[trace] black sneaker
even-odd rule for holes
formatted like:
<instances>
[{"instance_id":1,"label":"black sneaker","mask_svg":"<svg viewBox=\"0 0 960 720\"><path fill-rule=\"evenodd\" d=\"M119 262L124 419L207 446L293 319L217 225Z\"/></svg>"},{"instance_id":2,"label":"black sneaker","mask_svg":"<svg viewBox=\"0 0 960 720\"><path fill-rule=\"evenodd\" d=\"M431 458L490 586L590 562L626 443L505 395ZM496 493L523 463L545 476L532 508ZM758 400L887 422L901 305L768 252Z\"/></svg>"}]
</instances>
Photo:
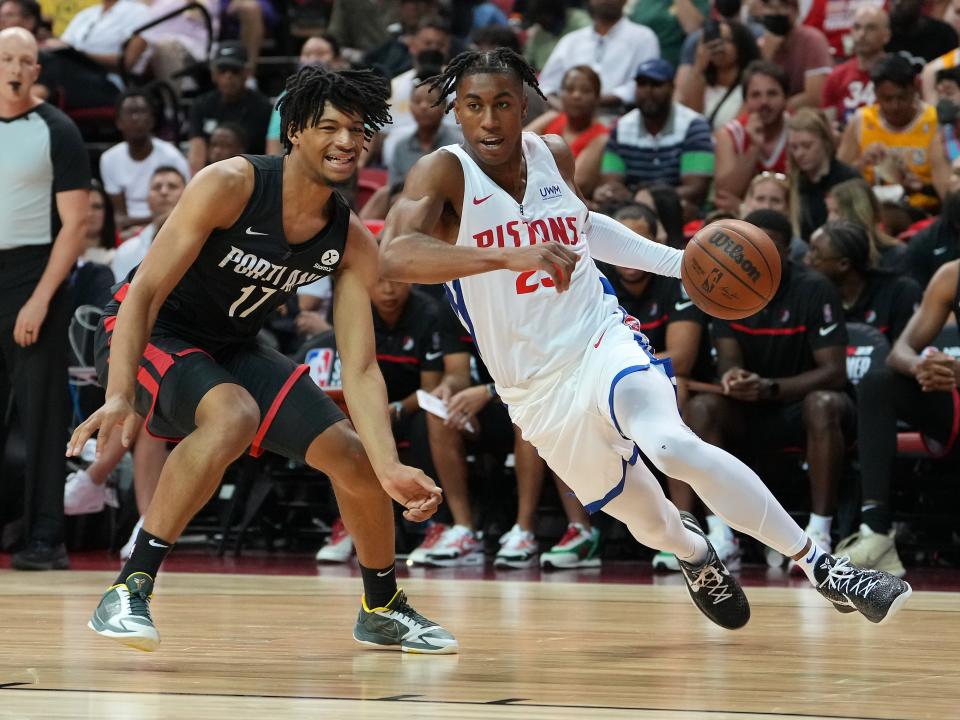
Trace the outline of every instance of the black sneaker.
<instances>
[{"instance_id":1,"label":"black sneaker","mask_svg":"<svg viewBox=\"0 0 960 720\"><path fill-rule=\"evenodd\" d=\"M87 626L99 634L136 649L149 652L154 650L159 646L160 638L152 620L149 607L154 581L147 573L135 572L128 576L125 583L112 586L105 592Z\"/></svg>"},{"instance_id":2,"label":"black sneaker","mask_svg":"<svg viewBox=\"0 0 960 720\"><path fill-rule=\"evenodd\" d=\"M407 598L402 590L398 591L386 606L369 609L364 596L354 631L354 637L359 643L379 649L392 649L412 653L439 654L453 654L458 652L458 643L454 636L439 625L427 619L415 611L407 602Z\"/></svg>"},{"instance_id":3,"label":"black sneaker","mask_svg":"<svg viewBox=\"0 0 960 720\"><path fill-rule=\"evenodd\" d=\"M27 547L12 556L11 566L15 569L22 570L64 570L70 567L69 559L63 543L53 544L39 540L34 540L29 543Z\"/></svg>"},{"instance_id":4,"label":"black sneaker","mask_svg":"<svg viewBox=\"0 0 960 720\"><path fill-rule=\"evenodd\" d=\"M721 627L732 630L741 628L747 623L750 617L749 603L739 583L728 571L718 556L712 544L700 527L694 516L687 512L680 512L683 524L690 530L702 536L708 545L708 556L702 565L695 566L680 560L679 564L694 605L709 619Z\"/></svg>"},{"instance_id":5,"label":"black sneaker","mask_svg":"<svg viewBox=\"0 0 960 720\"><path fill-rule=\"evenodd\" d=\"M814 568L817 590L832 603L837 610L844 613L858 611L871 622L882 624L891 618L905 603L912 593L912 588L908 583L884 571L863 569L852 564L847 556L837 557L825 553Z\"/></svg>"}]
</instances>

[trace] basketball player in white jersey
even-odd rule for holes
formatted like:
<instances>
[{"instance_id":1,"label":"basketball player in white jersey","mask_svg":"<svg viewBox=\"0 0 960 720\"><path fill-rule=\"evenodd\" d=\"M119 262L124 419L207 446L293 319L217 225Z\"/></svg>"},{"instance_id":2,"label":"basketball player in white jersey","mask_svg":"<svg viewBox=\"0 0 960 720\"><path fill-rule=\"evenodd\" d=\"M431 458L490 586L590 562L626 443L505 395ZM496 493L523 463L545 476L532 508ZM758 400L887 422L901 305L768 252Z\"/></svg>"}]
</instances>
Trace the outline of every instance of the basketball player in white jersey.
<instances>
[{"instance_id":1,"label":"basketball player in white jersey","mask_svg":"<svg viewBox=\"0 0 960 720\"><path fill-rule=\"evenodd\" d=\"M677 555L695 605L713 622L734 630L749 620L749 605L737 581L729 574L692 515L681 513L668 501L646 461L665 474L689 482L706 504L727 522L797 561L812 583L841 613L858 611L875 623L889 619L912 593L909 584L885 573L860 569L821 550L788 515L757 476L736 458L698 438L681 422L668 363L656 359L633 319L625 314L592 259L679 278L682 252L644 239L608 217L589 211L573 179L573 157L561 138L520 132L525 114L524 83L537 89L534 72L520 56L504 48L459 54L431 84L444 97L455 91L452 107L463 130L464 145L444 147L422 158L407 177L403 196L388 215L381 251L381 276L395 280L446 284L447 294L466 329L470 331L514 422L591 513L601 509L624 522L640 543Z\"/></svg>"}]
</instances>

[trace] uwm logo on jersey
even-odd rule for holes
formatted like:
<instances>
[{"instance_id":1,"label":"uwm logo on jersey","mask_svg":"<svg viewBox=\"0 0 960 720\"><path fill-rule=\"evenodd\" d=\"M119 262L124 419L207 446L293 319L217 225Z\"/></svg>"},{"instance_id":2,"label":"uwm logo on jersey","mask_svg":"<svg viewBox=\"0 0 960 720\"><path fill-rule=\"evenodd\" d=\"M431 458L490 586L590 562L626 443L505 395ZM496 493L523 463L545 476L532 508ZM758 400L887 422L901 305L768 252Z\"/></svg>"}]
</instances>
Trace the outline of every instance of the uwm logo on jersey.
<instances>
[{"instance_id":1,"label":"uwm logo on jersey","mask_svg":"<svg viewBox=\"0 0 960 720\"><path fill-rule=\"evenodd\" d=\"M529 221L525 220L520 221L514 220L482 231L473 235L478 247L482 248L493 247L517 247L549 242L559 242L565 245L576 245L580 241L577 226L577 217L572 216L551 217Z\"/></svg>"}]
</instances>

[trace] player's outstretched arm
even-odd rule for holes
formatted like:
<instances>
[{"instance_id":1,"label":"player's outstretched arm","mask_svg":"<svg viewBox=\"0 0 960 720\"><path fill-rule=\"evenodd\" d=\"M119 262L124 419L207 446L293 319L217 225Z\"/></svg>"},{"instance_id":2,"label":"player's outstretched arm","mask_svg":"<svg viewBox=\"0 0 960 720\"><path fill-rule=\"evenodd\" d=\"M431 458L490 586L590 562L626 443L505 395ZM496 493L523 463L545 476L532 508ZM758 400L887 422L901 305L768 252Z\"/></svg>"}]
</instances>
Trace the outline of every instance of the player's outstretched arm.
<instances>
[{"instance_id":1,"label":"player's outstretched arm","mask_svg":"<svg viewBox=\"0 0 960 720\"><path fill-rule=\"evenodd\" d=\"M456 245L457 220L450 225L444 223L442 216L447 204L460 216L463 200L463 175L458 159L446 151L436 151L419 160L406 179L404 192L388 214L380 250L381 276L391 280L433 284L500 269L516 271L543 270L554 280L558 291L565 291L579 256L557 243L511 248L481 248Z\"/></svg>"},{"instance_id":2,"label":"player's outstretched arm","mask_svg":"<svg viewBox=\"0 0 960 720\"><path fill-rule=\"evenodd\" d=\"M137 421L133 408L137 368L161 306L197 256L210 233L217 228L228 227L239 217L252 191L253 175L251 165L240 157L215 164L203 170L191 181L168 219L162 226L138 270L121 305L111 342L110 370L104 405L76 429L68 446L67 455L77 455L84 443L96 430L100 429L99 447L104 447L117 424L123 427L122 439L124 446L129 446Z\"/></svg>"},{"instance_id":3,"label":"player's outstretched arm","mask_svg":"<svg viewBox=\"0 0 960 720\"><path fill-rule=\"evenodd\" d=\"M633 268L671 277L680 277L682 251L654 242L635 233L622 224L600 213L590 212L585 232L591 254L594 258L613 265ZM561 137L547 134L543 139L553 154L562 177L573 191L587 204L575 181L575 165L572 153Z\"/></svg>"},{"instance_id":4,"label":"player's outstretched arm","mask_svg":"<svg viewBox=\"0 0 960 720\"><path fill-rule=\"evenodd\" d=\"M405 508L404 516L415 523L426 520L436 509L441 499L441 491L432 480L419 470L400 463L388 413L386 387L376 359L370 291L378 279L377 247L373 238L356 216L352 216L346 253L334 286L334 324L341 363L341 378L344 395L353 422L373 468L385 491Z\"/></svg>"}]
</instances>

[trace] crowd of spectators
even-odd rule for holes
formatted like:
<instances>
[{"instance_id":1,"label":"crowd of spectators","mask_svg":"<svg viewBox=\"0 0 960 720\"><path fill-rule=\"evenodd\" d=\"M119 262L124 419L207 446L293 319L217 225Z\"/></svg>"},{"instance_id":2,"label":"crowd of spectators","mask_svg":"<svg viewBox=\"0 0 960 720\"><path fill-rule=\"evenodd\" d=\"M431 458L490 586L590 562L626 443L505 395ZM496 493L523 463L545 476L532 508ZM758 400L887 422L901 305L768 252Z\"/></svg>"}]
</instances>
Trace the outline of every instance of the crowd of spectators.
<instances>
[{"instance_id":1,"label":"crowd of spectators","mask_svg":"<svg viewBox=\"0 0 960 720\"><path fill-rule=\"evenodd\" d=\"M807 517L807 530L824 549L839 547L859 565L905 573L897 550L893 463L903 423L922 433L935 457L953 453L959 421L960 341L952 314L960 301L960 20L950 3L908 0L489 0L316 0L326 27L302 39L297 65L373 67L390 79L393 121L366 148L356 184L342 189L375 235L410 169L425 154L463 139L453 115L424 82L464 48L512 47L535 67L545 101L528 89L527 132L562 135L574 153L576 181L591 205L652 240L680 247L704 224L722 218L743 219L766 230L781 254L781 289L764 311L741 321L722 323L697 310L679 281L620 267L601 268L626 309L657 351L673 360L682 415L694 432L754 464L772 453L800 459L810 487L791 509ZM24 323L50 345L50 334L64 335L60 292L72 289L73 305L103 305L112 285L133 273L192 175L207 165L245 152L282 153L280 118L258 81L271 30L286 32L283 0L199 0L203 7L166 17L184 5L177 0L82 0L74 4L0 0L0 69L20 78L0 86L0 140L24 156L16 169L0 169L5 207L25 192L60 213L53 227L0 239L0 276L20 274L16 293L5 281L0 296L0 408L5 428L21 425L26 447L27 522L20 543L20 567L64 567L67 562L56 494L64 490L62 464L43 460L46 444L60 444L68 425L54 397L68 381L59 349L40 364ZM379 360L385 377L396 436L405 453L442 485L446 502L439 521L415 530L410 562L440 567L484 562L483 515L471 500L472 458L513 456L517 511L500 530L496 566L594 567L600 564L601 534L561 479L554 481L568 528L541 550L537 512L548 468L512 426L476 348L436 289L383 281L371 298ZM307 362L319 384L339 384L329 280L300 290L263 335L284 353ZM110 499L108 479L126 450L118 445L66 478L66 514L97 512ZM119 141L101 152L91 177L69 144L80 137L69 119L92 108L107 108ZM681 479L661 478L677 507L706 515L712 541L729 568L742 554L736 534L710 513ZM138 512L143 514L165 456L165 444L143 434L133 449ZM183 110L182 144L162 138L156 84L169 85ZM860 522L835 523L842 485L855 476L862 491ZM338 521L316 559L344 563L353 553L349 534ZM447 420L422 411L417 392L432 394L451 411ZM46 160L27 153L30 133L40 133L52 149ZM17 381L25 366L47 395L26 396ZM24 163L49 164L42 193ZM197 63L209 67L209 89L191 79ZM677 570L676 559L660 553L654 565ZM50 408L40 434L36 397ZM771 567L786 562L768 551Z\"/></svg>"}]
</instances>

